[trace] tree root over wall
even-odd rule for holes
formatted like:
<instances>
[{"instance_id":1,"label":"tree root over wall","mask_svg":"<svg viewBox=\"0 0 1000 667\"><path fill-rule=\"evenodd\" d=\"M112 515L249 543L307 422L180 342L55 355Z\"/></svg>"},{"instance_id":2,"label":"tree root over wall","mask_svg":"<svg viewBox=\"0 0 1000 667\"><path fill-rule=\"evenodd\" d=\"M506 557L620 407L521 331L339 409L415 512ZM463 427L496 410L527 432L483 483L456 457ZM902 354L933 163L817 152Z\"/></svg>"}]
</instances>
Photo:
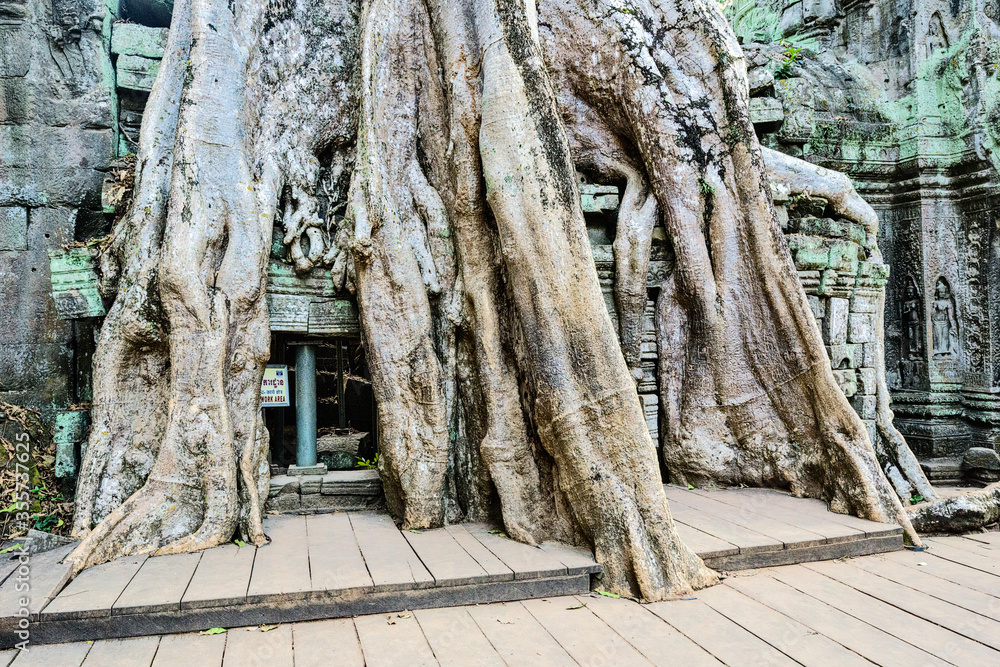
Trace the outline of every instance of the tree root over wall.
<instances>
[{"instance_id":1,"label":"tree root over wall","mask_svg":"<svg viewBox=\"0 0 1000 667\"><path fill-rule=\"evenodd\" d=\"M261 0L232 4L211 0L177 0L167 55L144 119L135 202L107 256L108 288L118 295L104 328L95 364L95 424L81 474L75 531L84 541L71 557L78 569L122 554L197 551L240 535L261 545L266 438L256 397L268 350L265 272L274 217L284 198L288 239L317 238L313 197L322 154L352 173L346 211L327 252L293 252L296 264L332 263L335 283L356 291L378 407L382 476L391 512L409 529L499 515L511 537L530 543L555 538L589 545L605 568L601 587L651 600L680 596L717 579L676 535L635 386L641 320L634 315L644 291L652 225L662 218L678 262L657 303L662 393L668 409L664 458L677 479L779 486L829 501L834 510L910 526L859 420L837 386L775 217L761 153L749 120L745 63L727 24L712 0L651 4L637 0L366 0L359 6L340 0ZM601 294L580 206L577 165L626 183L615 251L621 346Z\"/></svg>"}]
</instances>

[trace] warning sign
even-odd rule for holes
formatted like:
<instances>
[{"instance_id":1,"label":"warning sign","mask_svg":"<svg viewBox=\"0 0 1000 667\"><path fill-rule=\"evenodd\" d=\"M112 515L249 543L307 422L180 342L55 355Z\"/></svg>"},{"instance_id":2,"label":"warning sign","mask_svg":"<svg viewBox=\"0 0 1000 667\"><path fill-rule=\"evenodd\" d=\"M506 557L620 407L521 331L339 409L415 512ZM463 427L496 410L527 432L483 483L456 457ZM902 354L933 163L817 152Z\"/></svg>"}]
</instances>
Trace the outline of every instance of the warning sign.
<instances>
[{"instance_id":1,"label":"warning sign","mask_svg":"<svg viewBox=\"0 0 1000 667\"><path fill-rule=\"evenodd\" d=\"M262 382L260 395L262 407L289 407L288 380L288 370L286 365L267 365Z\"/></svg>"}]
</instances>

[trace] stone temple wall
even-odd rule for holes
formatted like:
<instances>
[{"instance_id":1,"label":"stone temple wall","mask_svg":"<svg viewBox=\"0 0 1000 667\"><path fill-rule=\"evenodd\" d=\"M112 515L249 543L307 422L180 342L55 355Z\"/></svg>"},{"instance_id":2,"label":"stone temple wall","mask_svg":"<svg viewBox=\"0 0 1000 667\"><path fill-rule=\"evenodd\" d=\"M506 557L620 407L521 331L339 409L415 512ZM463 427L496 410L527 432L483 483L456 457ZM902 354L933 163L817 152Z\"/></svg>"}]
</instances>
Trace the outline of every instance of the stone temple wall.
<instances>
[{"instance_id":1,"label":"stone temple wall","mask_svg":"<svg viewBox=\"0 0 1000 667\"><path fill-rule=\"evenodd\" d=\"M834 218L824 199L816 197L800 201L783 200L781 193L775 193L783 227L794 262L814 315L817 319L836 380L867 427L872 441L877 437L875 429L878 355L878 312L890 269L867 244L865 230L861 225Z\"/></svg>"},{"instance_id":2,"label":"stone temple wall","mask_svg":"<svg viewBox=\"0 0 1000 667\"><path fill-rule=\"evenodd\" d=\"M776 1L771 29L758 31L767 38L744 45L751 70L754 121L763 144L846 173L881 216L879 246L892 274L888 277L885 322L887 372L897 424L933 479L957 480L962 454L973 445L1000 449L1000 293L998 266L1000 203L999 153L995 150L1000 122L1000 73L995 66L1000 49L997 0L845 0L839 3L818 0Z\"/></svg>"},{"instance_id":3,"label":"stone temple wall","mask_svg":"<svg viewBox=\"0 0 1000 667\"><path fill-rule=\"evenodd\" d=\"M90 400L87 372L94 331L92 322L59 320L51 298L48 252L80 238L99 236L107 229L100 202L101 183L111 158L115 138L110 66L106 48L106 10L103 0L0 0L0 400L39 409L48 420L74 403Z\"/></svg>"}]
</instances>

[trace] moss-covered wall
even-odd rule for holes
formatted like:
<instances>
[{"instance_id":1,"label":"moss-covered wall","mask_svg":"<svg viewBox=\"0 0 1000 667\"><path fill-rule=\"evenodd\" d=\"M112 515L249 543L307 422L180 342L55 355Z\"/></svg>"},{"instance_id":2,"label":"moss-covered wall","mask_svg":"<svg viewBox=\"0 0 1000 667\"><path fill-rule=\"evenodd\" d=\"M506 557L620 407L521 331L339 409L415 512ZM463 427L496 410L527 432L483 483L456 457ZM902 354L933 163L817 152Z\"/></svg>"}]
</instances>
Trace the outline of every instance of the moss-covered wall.
<instances>
[{"instance_id":1,"label":"moss-covered wall","mask_svg":"<svg viewBox=\"0 0 1000 667\"><path fill-rule=\"evenodd\" d=\"M837 4L805 0L783 3L779 25L784 42L745 44L751 67L774 73L774 83L752 91L759 109L780 108L780 113L758 118L758 132L764 144L848 173L864 196L876 207L881 217L880 247L892 270L887 289L886 334L888 371L898 423L919 456L940 460L930 464L957 474L956 456L973 444L1000 447L1000 316L996 258L1000 154L995 149L1000 128L1000 4L995 0L846 0ZM767 78L751 69L751 80Z\"/></svg>"}]
</instances>

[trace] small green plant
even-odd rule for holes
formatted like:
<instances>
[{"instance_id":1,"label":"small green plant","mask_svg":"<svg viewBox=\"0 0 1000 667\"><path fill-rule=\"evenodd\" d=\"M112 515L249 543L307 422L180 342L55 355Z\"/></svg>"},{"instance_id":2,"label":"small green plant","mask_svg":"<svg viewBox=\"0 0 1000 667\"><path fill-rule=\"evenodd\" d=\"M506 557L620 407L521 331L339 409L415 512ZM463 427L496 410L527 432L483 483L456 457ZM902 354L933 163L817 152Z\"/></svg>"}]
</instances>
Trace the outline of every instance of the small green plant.
<instances>
[{"instance_id":1,"label":"small green plant","mask_svg":"<svg viewBox=\"0 0 1000 667\"><path fill-rule=\"evenodd\" d=\"M362 457L358 457L355 466L356 468L365 469L376 469L378 464L380 454L376 453L373 459L369 460Z\"/></svg>"},{"instance_id":2,"label":"small green plant","mask_svg":"<svg viewBox=\"0 0 1000 667\"><path fill-rule=\"evenodd\" d=\"M50 532L57 528L61 527L65 523L55 514L46 514L42 515L34 515L34 529L44 532Z\"/></svg>"},{"instance_id":3,"label":"small green plant","mask_svg":"<svg viewBox=\"0 0 1000 667\"><path fill-rule=\"evenodd\" d=\"M780 44L784 49L782 56L782 61L775 71L775 78L780 79L787 79L792 77L792 68L799 61L803 47L797 46L787 40L783 40Z\"/></svg>"},{"instance_id":4,"label":"small green plant","mask_svg":"<svg viewBox=\"0 0 1000 667\"><path fill-rule=\"evenodd\" d=\"M715 193L715 187L703 179L699 179L699 188L702 195L711 195Z\"/></svg>"}]
</instances>

